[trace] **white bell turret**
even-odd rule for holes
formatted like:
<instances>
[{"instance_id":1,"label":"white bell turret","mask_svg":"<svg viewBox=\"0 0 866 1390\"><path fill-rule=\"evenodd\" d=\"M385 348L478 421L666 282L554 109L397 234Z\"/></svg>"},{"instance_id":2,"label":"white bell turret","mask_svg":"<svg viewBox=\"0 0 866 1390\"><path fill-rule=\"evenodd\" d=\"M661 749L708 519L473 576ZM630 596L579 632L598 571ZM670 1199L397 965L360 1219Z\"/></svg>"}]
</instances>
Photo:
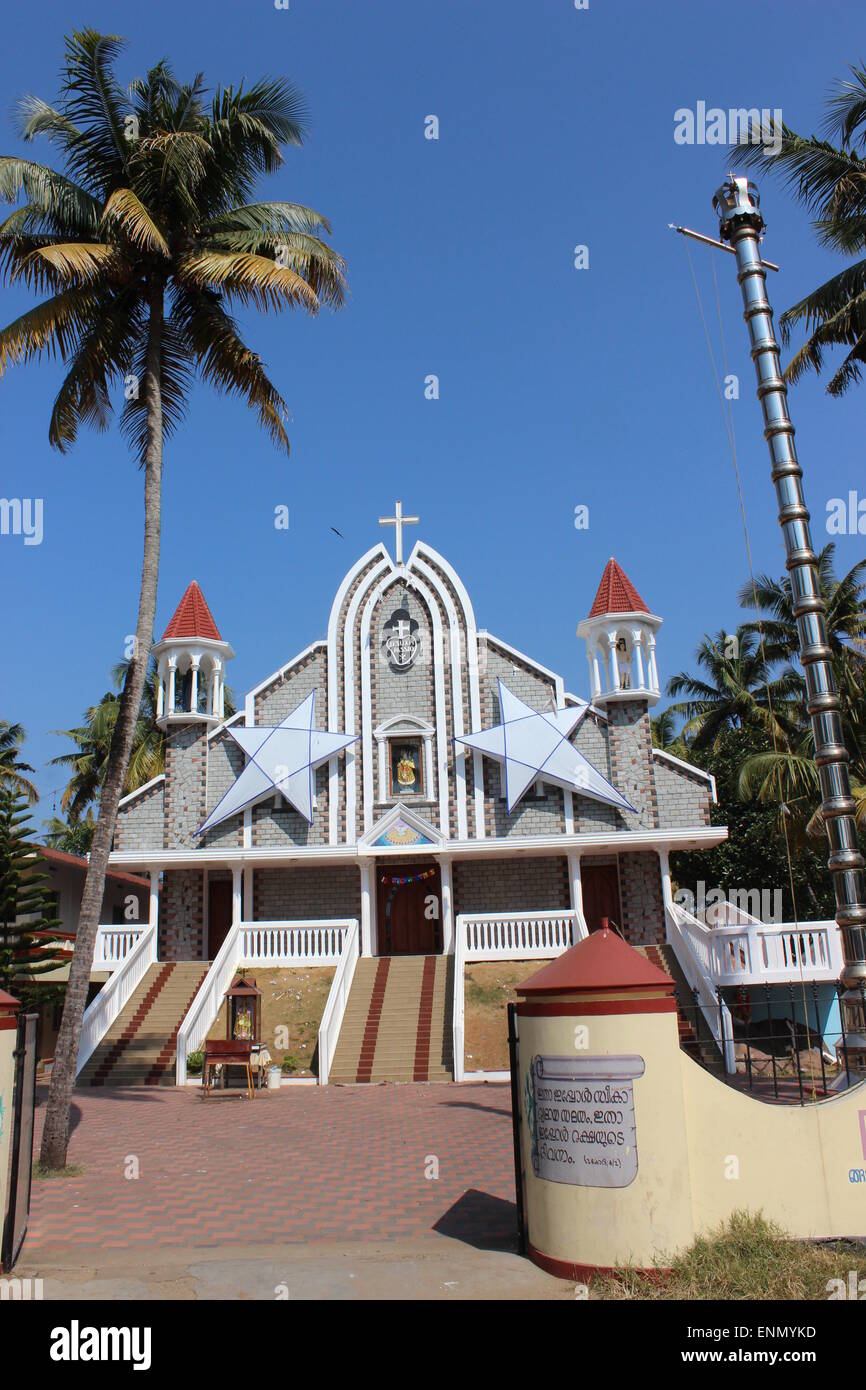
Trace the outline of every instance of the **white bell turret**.
<instances>
[{"instance_id":1,"label":"white bell turret","mask_svg":"<svg viewBox=\"0 0 866 1390\"><path fill-rule=\"evenodd\" d=\"M235 655L231 646L222 639L199 585L194 580L188 586L161 640L153 649L158 671L157 722L163 730L174 724L198 722L214 725L224 719L225 665Z\"/></svg>"},{"instance_id":2,"label":"white bell turret","mask_svg":"<svg viewBox=\"0 0 866 1390\"><path fill-rule=\"evenodd\" d=\"M577 634L585 640L590 672L591 700L597 705L641 699L649 706L657 702L661 695L656 658L656 634L663 620L650 612L642 598L615 559L611 557L606 566L589 616L578 625Z\"/></svg>"}]
</instances>

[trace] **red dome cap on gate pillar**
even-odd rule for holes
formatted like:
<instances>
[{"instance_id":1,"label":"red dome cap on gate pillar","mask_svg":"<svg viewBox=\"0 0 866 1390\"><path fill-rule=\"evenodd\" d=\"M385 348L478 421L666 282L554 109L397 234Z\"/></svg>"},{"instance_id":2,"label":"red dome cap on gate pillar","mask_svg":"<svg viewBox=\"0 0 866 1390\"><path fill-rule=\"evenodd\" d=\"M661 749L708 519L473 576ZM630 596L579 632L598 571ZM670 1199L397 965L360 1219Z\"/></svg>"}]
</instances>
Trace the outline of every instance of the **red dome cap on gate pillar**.
<instances>
[{"instance_id":1,"label":"red dome cap on gate pillar","mask_svg":"<svg viewBox=\"0 0 866 1390\"><path fill-rule=\"evenodd\" d=\"M0 1030L11 1030L17 1028L17 1020L16 1016L21 1007L20 1001L0 988Z\"/></svg>"},{"instance_id":2,"label":"red dome cap on gate pillar","mask_svg":"<svg viewBox=\"0 0 866 1390\"><path fill-rule=\"evenodd\" d=\"M523 997L517 1007L518 1014L595 1014L661 1012L676 1012L676 1002L673 996L674 983L671 977L608 928L591 934L516 987L516 992Z\"/></svg>"}]
</instances>

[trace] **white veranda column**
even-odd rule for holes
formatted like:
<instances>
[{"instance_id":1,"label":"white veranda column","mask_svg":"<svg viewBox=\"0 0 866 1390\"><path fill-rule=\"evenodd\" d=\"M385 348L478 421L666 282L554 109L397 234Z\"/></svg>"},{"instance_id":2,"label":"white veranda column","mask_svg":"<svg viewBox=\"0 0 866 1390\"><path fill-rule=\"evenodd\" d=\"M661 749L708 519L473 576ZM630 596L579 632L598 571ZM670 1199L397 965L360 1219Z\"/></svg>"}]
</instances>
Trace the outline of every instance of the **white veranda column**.
<instances>
[{"instance_id":1,"label":"white veranda column","mask_svg":"<svg viewBox=\"0 0 866 1390\"><path fill-rule=\"evenodd\" d=\"M242 867L232 867L232 926L240 923L242 919Z\"/></svg>"},{"instance_id":2,"label":"white veranda column","mask_svg":"<svg viewBox=\"0 0 866 1390\"><path fill-rule=\"evenodd\" d=\"M454 947L453 881L452 876L452 862L449 857L440 859L441 873L442 940L443 954L452 954Z\"/></svg>"},{"instance_id":3,"label":"white veranda column","mask_svg":"<svg viewBox=\"0 0 866 1390\"><path fill-rule=\"evenodd\" d=\"M574 944L587 933L583 913L582 883L580 863L580 855L575 853L567 855L568 861L569 880L571 909L575 912L577 919L574 936Z\"/></svg>"},{"instance_id":4,"label":"white veranda column","mask_svg":"<svg viewBox=\"0 0 866 1390\"><path fill-rule=\"evenodd\" d=\"M362 860L360 864L361 894L360 949L361 956L369 956L373 955L372 927L372 865L367 861Z\"/></svg>"},{"instance_id":5,"label":"white veranda column","mask_svg":"<svg viewBox=\"0 0 866 1390\"><path fill-rule=\"evenodd\" d=\"M153 867L149 872L149 905L148 924L158 930L159 906L159 887L161 870ZM153 947L153 959L157 960L157 939L155 936Z\"/></svg>"}]
</instances>

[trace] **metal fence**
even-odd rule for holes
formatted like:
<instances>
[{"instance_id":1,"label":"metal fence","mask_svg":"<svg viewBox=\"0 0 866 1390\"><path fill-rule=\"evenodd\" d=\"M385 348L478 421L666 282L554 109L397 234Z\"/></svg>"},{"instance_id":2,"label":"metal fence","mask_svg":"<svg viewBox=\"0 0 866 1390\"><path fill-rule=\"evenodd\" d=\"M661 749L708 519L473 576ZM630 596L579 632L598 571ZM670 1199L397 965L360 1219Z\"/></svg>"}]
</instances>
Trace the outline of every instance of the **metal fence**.
<instances>
[{"instance_id":1,"label":"metal fence","mask_svg":"<svg viewBox=\"0 0 866 1390\"><path fill-rule=\"evenodd\" d=\"M821 1009L819 984L812 982L716 992L720 1036L730 1036L731 1027L735 1072L728 1074L696 991L675 989L680 1022L680 1044L686 1053L727 1083L769 1101L807 1105L834 1093L834 1083L849 1085L865 1078L852 1064L846 1036L842 986L836 985L836 1009ZM861 1007L866 992L861 984Z\"/></svg>"}]
</instances>

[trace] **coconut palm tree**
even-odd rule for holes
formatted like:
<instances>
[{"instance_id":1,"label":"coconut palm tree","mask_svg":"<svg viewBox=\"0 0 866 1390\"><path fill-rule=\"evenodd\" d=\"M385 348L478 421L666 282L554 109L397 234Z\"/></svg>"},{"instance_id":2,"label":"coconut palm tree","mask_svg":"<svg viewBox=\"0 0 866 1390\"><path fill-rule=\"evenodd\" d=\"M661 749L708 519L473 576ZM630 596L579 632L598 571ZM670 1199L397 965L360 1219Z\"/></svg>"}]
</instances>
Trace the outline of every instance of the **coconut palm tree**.
<instances>
[{"instance_id":1,"label":"coconut palm tree","mask_svg":"<svg viewBox=\"0 0 866 1390\"><path fill-rule=\"evenodd\" d=\"M830 542L817 554L818 587L824 602L828 639L835 658L855 655L851 643L862 644L866 634L866 558L855 564L842 579L837 581L833 566L835 546ZM779 580L762 573L752 582L746 581L737 598L743 608L754 609L755 604L764 618L744 623L745 630L762 633L768 662L799 662L799 639L794 613L790 575Z\"/></svg>"},{"instance_id":2,"label":"coconut palm tree","mask_svg":"<svg viewBox=\"0 0 866 1390\"><path fill-rule=\"evenodd\" d=\"M772 142L742 143L733 150L733 161L742 166L760 166L780 179L815 218L813 224L820 243L856 260L781 315L780 326L785 344L789 343L792 327L802 325L808 337L784 370L787 381L796 382L808 369L821 373L827 347L846 346L847 354L828 382L827 391L837 397L861 377L861 365L866 359L866 141L866 69L861 64L849 67L850 79L839 82L826 104L824 138L800 136L786 126L773 133L779 150L770 147Z\"/></svg>"},{"instance_id":3,"label":"coconut palm tree","mask_svg":"<svg viewBox=\"0 0 866 1390\"><path fill-rule=\"evenodd\" d=\"M745 727L757 730L786 748L797 727L796 713L791 703L800 692L799 677L788 667L774 678L770 678L768 662L761 650L754 632L741 625L734 635L719 631L713 638L706 633L696 652L697 664L707 677L680 672L668 681L667 692L670 696L687 695L686 699L673 704L669 710L687 720L682 731L695 750L716 746L724 729Z\"/></svg>"},{"instance_id":4,"label":"coconut palm tree","mask_svg":"<svg viewBox=\"0 0 866 1390\"><path fill-rule=\"evenodd\" d=\"M742 800L754 798L763 803L779 803L780 814L788 817L789 833L797 843L804 844L806 835L822 837L825 830L821 807L822 796L818 768L814 758L814 744L811 726L803 705L803 725L788 747L754 753L745 758L739 775L738 792ZM863 679L863 662L859 660L859 670L850 663L835 661L845 743L850 758L849 769L856 825L866 828L866 690Z\"/></svg>"},{"instance_id":5,"label":"coconut palm tree","mask_svg":"<svg viewBox=\"0 0 866 1390\"><path fill-rule=\"evenodd\" d=\"M0 785L5 785L24 793L31 804L38 800L38 792L35 785L26 774L34 772L34 768L19 758L19 750L26 737L26 732L20 724L0 720Z\"/></svg>"},{"instance_id":6,"label":"coconut palm tree","mask_svg":"<svg viewBox=\"0 0 866 1390\"><path fill-rule=\"evenodd\" d=\"M74 819L70 817L66 820L56 816L52 816L43 822L43 842L50 847L80 856L86 856L90 850L96 822L93 808L89 807L83 818Z\"/></svg>"},{"instance_id":7,"label":"coconut palm tree","mask_svg":"<svg viewBox=\"0 0 866 1390\"><path fill-rule=\"evenodd\" d=\"M681 733L676 730L677 721L673 708L669 708L650 718L652 746L687 760L689 749Z\"/></svg>"},{"instance_id":8,"label":"coconut palm tree","mask_svg":"<svg viewBox=\"0 0 866 1390\"><path fill-rule=\"evenodd\" d=\"M64 1166L77 1052L112 835L135 733L153 635L159 557L163 442L182 422L193 376L246 402L277 446L288 451L284 403L257 354L244 343L231 312L237 307L267 311L341 305L345 296L344 263L322 237L331 230L324 216L297 203L254 201L258 179L281 169L283 147L304 140L303 107L297 90L282 78L217 89L208 105L202 76L180 84L164 60L123 92L113 71L123 40L85 28L68 38L58 105L30 96L20 106L23 139L47 138L58 152L62 170L16 157L0 157L0 198L21 203L0 226L0 268L7 282L23 284L46 297L0 333L0 376L12 365L47 356L62 356L66 373L52 409L48 439L61 453L72 447L80 426L108 427L112 389L123 388L122 428L144 473L144 545L136 639L111 740L52 1077L41 1155L48 1168Z\"/></svg>"}]
</instances>

